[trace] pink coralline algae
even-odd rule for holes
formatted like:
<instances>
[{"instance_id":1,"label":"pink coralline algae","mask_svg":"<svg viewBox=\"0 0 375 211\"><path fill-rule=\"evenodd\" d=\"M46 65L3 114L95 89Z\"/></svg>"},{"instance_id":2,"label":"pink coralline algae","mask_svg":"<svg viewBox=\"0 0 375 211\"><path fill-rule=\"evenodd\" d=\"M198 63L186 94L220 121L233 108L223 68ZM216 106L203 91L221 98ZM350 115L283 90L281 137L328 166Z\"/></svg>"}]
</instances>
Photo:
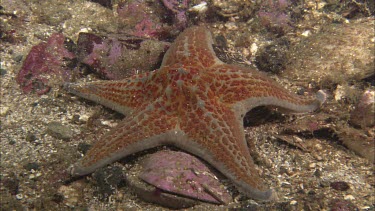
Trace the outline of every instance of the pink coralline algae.
<instances>
[{"instance_id":1,"label":"pink coralline algae","mask_svg":"<svg viewBox=\"0 0 375 211\"><path fill-rule=\"evenodd\" d=\"M287 0L267 0L262 2L260 12L259 10L258 14L261 24L278 33L283 33L288 28L289 28L290 21L290 17L287 15L286 10L289 4Z\"/></svg>"},{"instance_id":2,"label":"pink coralline algae","mask_svg":"<svg viewBox=\"0 0 375 211\"><path fill-rule=\"evenodd\" d=\"M143 170L139 177L148 183L162 190L172 193L212 203L221 204L226 204L230 202L231 197L211 171L199 159L184 152L170 151L161 151L151 155L144 163Z\"/></svg>"},{"instance_id":3,"label":"pink coralline algae","mask_svg":"<svg viewBox=\"0 0 375 211\"><path fill-rule=\"evenodd\" d=\"M175 16L175 25L181 30L187 27L187 17L186 12L188 8L188 3L189 5L190 0L162 0L162 1L166 8L168 8Z\"/></svg>"},{"instance_id":4,"label":"pink coralline algae","mask_svg":"<svg viewBox=\"0 0 375 211\"><path fill-rule=\"evenodd\" d=\"M77 43L77 56L79 61L87 65L104 79L118 80L135 74L141 71L150 71L157 68L165 51L169 48L169 43L159 41L140 38L138 37L113 34L108 34L105 36L101 36L89 33L80 33Z\"/></svg>"},{"instance_id":5,"label":"pink coralline algae","mask_svg":"<svg viewBox=\"0 0 375 211\"><path fill-rule=\"evenodd\" d=\"M153 13L147 11L152 11L147 4L147 2L143 0L130 0L132 1L123 2L119 3L117 11L119 18L120 29L122 27L128 28L128 33L135 36L152 38L157 36L158 32L161 28L161 24L159 18Z\"/></svg>"},{"instance_id":6,"label":"pink coralline algae","mask_svg":"<svg viewBox=\"0 0 375 211\"><path fill-rule=\"evenodd\" d=\"M74 53L70 52L65 44L67 40L62 33L56 33L51 35L47 42L43 42L33 47L23 63L23 65L16 78L17 83L20 84L21 88L24 93L29 93L33 91L40 95L47 93L50 89L50 80L66 81L70 80L71 76L71 72L67 66L67 61L75 58Z\"/></svg>"}]
</instances>

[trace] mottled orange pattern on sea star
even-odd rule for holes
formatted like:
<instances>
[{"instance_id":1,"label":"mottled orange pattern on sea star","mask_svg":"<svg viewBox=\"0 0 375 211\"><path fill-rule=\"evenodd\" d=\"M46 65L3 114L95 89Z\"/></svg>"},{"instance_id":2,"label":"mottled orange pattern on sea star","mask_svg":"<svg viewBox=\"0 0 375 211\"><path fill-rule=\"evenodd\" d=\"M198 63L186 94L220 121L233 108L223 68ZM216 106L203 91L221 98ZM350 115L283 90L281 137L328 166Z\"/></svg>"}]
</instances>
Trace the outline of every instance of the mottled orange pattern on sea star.
<instances>
[{"instance_id":1,"label":"mottled orange pattern on sea star","mask_svg":"<svg viewBox=\"0 0 375 211\"><path fill-rule=\"evenodd\" d=\"M205 160L220 171L234 182L238 188L251 198L263 200L271 200L276 199L276 193L271 189L265 189L256 169L246 144L243 126L243 118L246 112L257 106L266 105L279 107L296 112L308 112L316 109L326 100L323 92L319 91L316 98L304 98L291 93L259 72L247 68L223 63L216 57L212 47L212 40L210 32L204 27L190 27L178 36L165 55L160 69L147 73L135 76L119 81L104 81L81 84L66 84L68 91L106 106L126 115L125 119L115 128L100 138L82 159L70 168L71 175L83 175L91 173L96 169L136 152L161 145L173 145L198 156Z\"/></svg>"}]
</instances>

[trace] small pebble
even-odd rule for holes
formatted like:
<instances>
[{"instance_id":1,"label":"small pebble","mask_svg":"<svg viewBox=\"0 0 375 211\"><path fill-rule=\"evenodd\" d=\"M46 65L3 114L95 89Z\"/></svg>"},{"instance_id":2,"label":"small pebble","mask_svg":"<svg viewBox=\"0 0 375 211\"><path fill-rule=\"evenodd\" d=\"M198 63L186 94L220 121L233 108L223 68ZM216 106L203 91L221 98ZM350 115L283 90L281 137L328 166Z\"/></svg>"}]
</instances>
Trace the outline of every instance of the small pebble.
<instances>
[{"instance_id":1,"label":"small pebble","mask_svg":"<svg viewBox=\"0 0 375 211\"><path fill-rule=\"evenodd\" d=\"M38 170L39 169L39 165L35 162L32 162L28 163L23 166L25 169L29 171L34 170Z\"/></svg>"},{"instance_id":2,"label":"small pebble","mask_svg":"<svg viewBox=\"0 0 375 211\"><path fill-rule=\"evenodd\" d=\"M64 203L66 206L73 207L78 204L79 198L79 191L76 189L72 187L63 185L58 189L58 194L62 195L64 199Z\"/></svg>"},{"instance_id":3,"label":"small pebble","mask_svg":"<svg viewBox=\"0 0 375 211\"><path fill-rule=\"evenodd\" d=\"M60 204L62 201L63 203L64 197L63 195L59 193L55 193L52 197L52 201L53 201L58 204Z\"/></svg>"},{"instance_id":4,"label":"small pebble","mask_svg":"<svg viewBox=\"0 0 375 211\"><path fill-rule=\"evenodd\" d=\"M4 69L0 68L0 76L3 76L7 74L7 71Z\"/></svg>"},{"instance_id":5,"label":"small pebble","mask_svg":"<svg viewBox=\"0 0 375 211\"><path fill-rule=\"evenodd\" d=\"M5 106L1 107L0 108L0 116L4 116L8 113L9 109L9 107Z\"/></svg>"},{"instance_id":6,"label":"small pebble","mask_svg":"<svg viewBox=\"0 0 375 211\"><path fill-rule=\"evenodd\" d=\"M345 198L343 199L348 200L353 200L356 198L352 195L347 195L343 197Z\"/></svg>"},{"instance_id":7,"label":"small pebble","mask_svg":"<svg viewBox=\"0 0 375 211\"><path fill-rule=\"evenodd\" d=\"M351 187L348 184L348 183L341 181L336 181L338 182L333 182L330 184L331 188L332 188L339 191L345 191L349 189Z\"/></svg>"},{"instance_id":8,"label":"small pebble","mask_svg":"<svg viewBox=\"0 0 375 211\"><path fill-rule=\"evenodd\" d=\"M320 186L324 188L325 187L329 187L330 185L328 181L324 180L320 182Z\"/></svg>"},{"instance_id":9,"label":"small pebble","mask_svg":"<svg viewBox=\"0 0 375 211\"><path fill-rule=\"evenodd\" d=\"M70 127L63 125L59 122L49 122L47 126L47 130L48 134L52 136L53 137L67 141L71 139L73 136L73 132Z\"/></svg>"},{"instance_id":10,"label":"small pebble","mask_svg":"<svg viewBox=\"0 0 375 211\"><path fill-rule=\"evenodd\" d=\"M315 149L318 151L321 151L323 149L322 145L318 143L318 144L315 145Z\"/></svg>"},{"instance_id":11,"label":"small pebble","mask_svg":"<svg viewBox=\"0 0 375 211\"><path fill-rule=\"evenodd\" d=\"M254 55L257 53L258 49L258 47L256 43L252 43L250 49L251 54Z\"/></svg>"},{"instance_id":12,"label":"small pebble","mask_svg":"<svg viewBox=\"0 0 375 211\"><path fill-rule=\"evenodd\" d=\"M91 145L86 143L79 143L78 146L78 151L83 154L87 154L86 153L91 147Z\"/></svg>"},{"instance_id":13,"label":"small pebble","mask_svg":"<svg viewBox=\"0 0 375 211\"><path fill-rule=\"evenodd\" d=\"M36 141L36 136L30 132L29 131L26 135L26 138L25 136L26 141L30 142L31 143Z\"/></svg>"},{"instance_id":14,"label":"small pebble","mask_svg":"<svg viewBox=\"0 0 375 211\"><path fill-rule=\"evenodd\" d=\"M309 169L310 168L312 169L316 167L316 163L312 163L309 165Z\"/></svg>"},{"instance_id":15,"label":"small pebble","mask_svg":"<svg viewBox=\"0 0 375 211\"><path fill-rule=\"evenodd\" d=\"M237 30L238 28L234 22L227 22L225 25L225 27L229 30Z\"/></svg>"},{"instance_id":16,"label":"small pebble","mask_svg":"<svg viewBox=\"0 0 375 211\"><path fill-rule=\"evenodd\" d=\"M314 176L318 177L319 179L322 175L322 172L318 169L314 172Z\"/></svg>"},{"instance_id":17,"label":"small pebble","mask_svg":"<svg viewBox=\"0 0 375 211\"><path fill-rule=\"evenodd\" d=\"M20 193L16 195L16 199L20 200L23 199L23 194Z\"/></svg>"},{"instance_id":18,"label":"small pebble","mask_svg":"<svg viewBox=\"0 0 375 211\"><path fill-rule=\"evenodd\" d=\"M17 62L17 63L22 61L23 57L23 55L18 55L14 57L13 60Z\"/></svg>"}]
</instances>

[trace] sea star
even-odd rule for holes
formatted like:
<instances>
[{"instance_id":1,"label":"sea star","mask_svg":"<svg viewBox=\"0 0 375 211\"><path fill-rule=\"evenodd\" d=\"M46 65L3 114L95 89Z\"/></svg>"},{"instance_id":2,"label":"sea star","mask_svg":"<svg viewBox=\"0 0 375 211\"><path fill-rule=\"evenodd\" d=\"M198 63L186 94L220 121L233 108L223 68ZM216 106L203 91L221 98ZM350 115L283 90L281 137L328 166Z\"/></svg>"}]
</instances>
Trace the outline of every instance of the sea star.
<instances>
[{"instance_id":1,"label":"sea star","mask_svg":"<svg viewBox=\"0 0 375 211\"><path fill-rule=\"evenodd\" d=\"M111 131L101 137L80 161L70 167L70 173L75 176L90 174L97 169L131 154L140 151L162 145L173 145L198 156L205 160L233 181L241 191L251 198L262 200L274 200L278 197L273 189L265 189L250 156L243 129L243 118L246 112L257 106L266 105L279 107L296 112L308 112L317 109L325 100L325 94L321 90L317 93L316 98L301 97L291 93L261 73L247 68L223 63L216 56L213 50L211 33L204 27L195 26L187 29L178 36L165 55L160 69L128 78L120 81L103 81L80 84L68 84L64 87L70 92L81 97L94 101L126 115L125 119Z\"/></svg>"}]
</instances>

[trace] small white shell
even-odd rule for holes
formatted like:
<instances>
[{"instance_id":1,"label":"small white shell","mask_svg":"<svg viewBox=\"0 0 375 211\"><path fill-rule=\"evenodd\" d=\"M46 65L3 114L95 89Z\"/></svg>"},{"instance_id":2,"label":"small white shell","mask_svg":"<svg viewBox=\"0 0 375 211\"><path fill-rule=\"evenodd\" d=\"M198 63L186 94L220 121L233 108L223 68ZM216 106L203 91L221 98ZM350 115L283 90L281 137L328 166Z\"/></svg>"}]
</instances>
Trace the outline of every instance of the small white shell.
<instances>
[{"instance_id":1,"label":"small white shell","mask_svg":"<svg viewBox=\"0 0 375 211\"><path fill-rule=\"evenodd\" d=\"M207 6L207 2L204 1L199 4L194 6L189 9L190 12L196 12L201 13L205 12L208 8Z\"/></svg>"}]
</instances>

